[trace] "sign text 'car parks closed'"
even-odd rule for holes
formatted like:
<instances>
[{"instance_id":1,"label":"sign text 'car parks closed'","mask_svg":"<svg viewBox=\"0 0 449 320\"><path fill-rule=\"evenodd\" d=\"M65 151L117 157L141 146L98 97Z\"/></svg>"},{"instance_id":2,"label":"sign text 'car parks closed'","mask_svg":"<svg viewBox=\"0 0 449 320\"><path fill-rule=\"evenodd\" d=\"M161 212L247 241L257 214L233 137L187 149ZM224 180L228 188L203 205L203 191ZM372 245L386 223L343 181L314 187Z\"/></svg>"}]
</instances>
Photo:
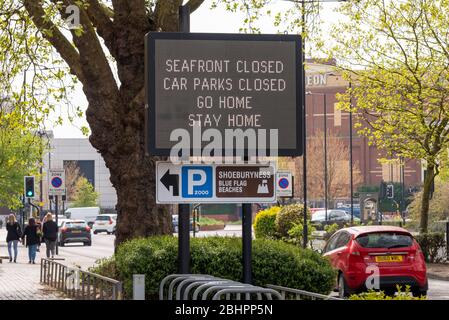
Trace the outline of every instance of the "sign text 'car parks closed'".
<instances>
[{"instance_id":1,"label":"sign text 'car parks closed'","mask_svg":"<svg viewBox=\"0 0 449 320\"><path fill-rule=\"evenodd\" d=\"M300 37L296 35L269 35L157 33L148 33L146 40L146 59L147 105L148 109L147 126L148 150L153 155L159 154L168 155L170 150L177 142L170 139L171 132L180 128L192 133L194 126L199 124L202 130L215 129L222 133L223 138L225 129L255 129L278 130L278 155L302 155L301 126L301 78ZM205 147L207 140L193 146Z\"/></svg>"},{"instance_id":2,"label":"sign text 'car parks closed'","mask_svg":"<svg viewBox=\"0 0 449 320\"><path fill-rule=\"evenodd\" d=\"M212 165L175 165L169 162L157 162L157 182L156 197L158 203L237 203L242 202L265 203L271 203L276 201L275 183L275 168L271 165L220 165L216 164Z\"/></svg>"}]
</instances>

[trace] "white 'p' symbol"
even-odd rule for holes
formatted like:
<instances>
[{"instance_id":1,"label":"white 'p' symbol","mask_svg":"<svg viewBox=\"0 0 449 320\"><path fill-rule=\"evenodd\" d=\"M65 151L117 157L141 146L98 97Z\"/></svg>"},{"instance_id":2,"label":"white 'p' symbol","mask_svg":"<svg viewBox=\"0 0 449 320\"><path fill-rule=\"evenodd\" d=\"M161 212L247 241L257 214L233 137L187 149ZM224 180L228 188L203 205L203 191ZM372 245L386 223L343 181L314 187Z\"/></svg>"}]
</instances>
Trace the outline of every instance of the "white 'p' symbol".
<instances>
[{"instance_id":1,"label":"white 'p' symbol","mask_svg":"<svg viewBox=\"0 0 449 320\"><path fill-rule=\"evenodd\" d=\"M189 196L194 194L194 187L197 186L203 186L206 181L206 173L202 170L194 169L190 169L192 170L188 170L188 192ZM196 175L200 175L200 179L195 180L194 178Z\"/></svg>"}]
</instances>

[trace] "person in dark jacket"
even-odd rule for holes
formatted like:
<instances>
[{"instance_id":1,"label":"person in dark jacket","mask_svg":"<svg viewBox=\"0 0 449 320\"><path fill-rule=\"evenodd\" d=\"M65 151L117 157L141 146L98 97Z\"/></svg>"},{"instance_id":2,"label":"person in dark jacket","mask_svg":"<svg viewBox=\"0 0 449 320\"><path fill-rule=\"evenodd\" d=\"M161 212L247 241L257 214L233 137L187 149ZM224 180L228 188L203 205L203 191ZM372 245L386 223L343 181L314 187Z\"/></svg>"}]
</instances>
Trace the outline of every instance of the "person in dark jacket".
<instances>
[{"instance_id":1,"label":"person in dark jacket","mask_svg":"<svg viewBox=\"0 0 449 320\"><path fill-rule=\"evenodd\" d=\"M35 264L36 253L37 251L38 245L40 245L40 238L38 234L39 229L34 218L30 218L29 221L28 225L25 227L22 239L23 242L26 237L26 240L25 244L28 248L29 262Z\"/></svg>"},{"instance_id":2,"label":"person in dark jacket","mask_svg":"<svg viewBox=\"0 0 449 320\"><path fill-rule=\"evenodd\" d=\"M8 250L10 261L11 263L13 260L12 251L12 247L14 251L14 263L18 262L17 261L18 249L18 243L20 239L21 235L21 230L20 226L16 220L16 218L14 214L10 214L8 218L8 221L6 225L7 235L6 239L8 246Z\"/></svg>"},{"instance_id":3,"label":"person in dark jacket","mask_svg":"<svg viewBox=\"0 0 449 320\"><path fill-rule=\"evenodd\" d=\"M51 258L54 258L58 231L58 227L57 225L53 220L52 214L51 213L47 213L44 219L43 228L43 240L45 241L46 247L46 254L47 258L50 258L50 252L51 254Z\"/></svg>"}]
</instances>

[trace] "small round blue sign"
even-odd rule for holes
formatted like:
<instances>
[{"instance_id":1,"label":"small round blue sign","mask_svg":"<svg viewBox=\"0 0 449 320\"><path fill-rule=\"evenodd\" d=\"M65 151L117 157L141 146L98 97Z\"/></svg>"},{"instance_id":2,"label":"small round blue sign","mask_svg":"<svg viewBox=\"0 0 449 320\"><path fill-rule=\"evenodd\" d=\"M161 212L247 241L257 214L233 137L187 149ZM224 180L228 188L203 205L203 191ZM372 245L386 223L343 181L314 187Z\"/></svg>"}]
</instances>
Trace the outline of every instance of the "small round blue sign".
<instances>
[{"instance_id":1,"label":"small round blue sign","mask_svg":"<svg viewBox=\"0 0 449 320\"><path fill-rule=\"evenodd\" d=\"M58 188L61 187L62 183L62 179L59 177L55 177L51 179L51 184L54 188Z\"/></svg>"},{"instance_id":2,"label":"small round blue sign","mask_svg":"<svg viewBox=\"0 0 449 320\"><path fill-rule=\"evenodd\" d=\"M287 178L281 178L278 183L280 188L283 189L284 189L288 188L289 184L289 182Z\"/></svg>"}]
</instances>

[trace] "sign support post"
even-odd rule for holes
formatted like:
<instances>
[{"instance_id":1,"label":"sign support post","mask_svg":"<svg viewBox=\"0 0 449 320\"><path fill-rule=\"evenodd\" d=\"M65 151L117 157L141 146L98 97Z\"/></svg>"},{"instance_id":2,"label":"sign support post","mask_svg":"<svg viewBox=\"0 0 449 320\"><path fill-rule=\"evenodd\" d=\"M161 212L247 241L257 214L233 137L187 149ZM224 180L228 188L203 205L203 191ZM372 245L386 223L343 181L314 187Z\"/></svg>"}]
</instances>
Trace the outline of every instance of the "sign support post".
<instances>
[{"instance_id":1,"label":"sign support post","mask_svg":"<svg viewBox=\"0 0 449 320\"><path fill-rule=\"evenodd\" d=\"M189 204L178 204L178 253L179 269L179 273L184 274L190 273L190 208ZM180 32L189 33L190 31L190 11L188 5L183 5L179 7L179 26Z\"/></svg>"},{"instance_id":2,"label":"sign support post","mask_svg":"<svg viewBox=\"0 0 449 320\"><path fill-rule=\"evenodd\" d=\"M55 195L55 221L57 226L58 224L58 214L59 214L58 212L59 208L58 199L58 195ZM57 255L59 254L58 245L59 247L58 240L59 239L57 239L55 248L56 252L56 256ZM59 234L59 229L58 232Z\"/></svg>"},{"instance_id":3,"label":"sign support post","mask_svg":"<svg viewBox=\"0 0 449 320\"><path fill-rule=\"evenodd\" d=\"M242 250L243 272L243 282L248 284L252 284L252 203L243 203L242 206ZM246 162L248 161L248 157L249 156L245 155L244 160Z\"/></svg>"}]
</instances>

